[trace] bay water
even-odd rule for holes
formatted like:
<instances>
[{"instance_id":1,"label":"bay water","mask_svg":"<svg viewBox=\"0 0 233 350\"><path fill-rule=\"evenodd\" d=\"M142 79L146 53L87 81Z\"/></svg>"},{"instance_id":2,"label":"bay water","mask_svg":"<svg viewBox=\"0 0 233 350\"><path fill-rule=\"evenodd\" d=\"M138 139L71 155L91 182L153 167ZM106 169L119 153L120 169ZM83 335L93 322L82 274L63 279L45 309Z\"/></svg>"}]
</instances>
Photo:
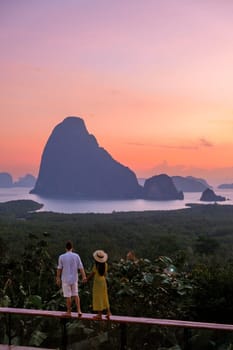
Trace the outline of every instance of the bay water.
<instances>
[{"instance_id":1,"label":"bay water","mask_svg":"<svg viewBox=\"0 0 233 350\"><path fill-rule=\"evenodd\" d=\"M184 200L177 200L159 201L138 199L122 200L99 200L77 199L61 199L47 198L34 194L30 194L30 188L20 187L13 187L11 188L0 188L0 202L5 202L13 200L28 199L33 200L44 205L40 211L63 213L103 213L141 211L175 210L179 209L188 208L187 203L191 203L208 204L208 202L200 202L201 192L184 192ZM216 194L226 197L228 199L223 202L218 202L218 204L225 205L233 205L233 189L213 189Z\"/></svg>"}]
</instances>

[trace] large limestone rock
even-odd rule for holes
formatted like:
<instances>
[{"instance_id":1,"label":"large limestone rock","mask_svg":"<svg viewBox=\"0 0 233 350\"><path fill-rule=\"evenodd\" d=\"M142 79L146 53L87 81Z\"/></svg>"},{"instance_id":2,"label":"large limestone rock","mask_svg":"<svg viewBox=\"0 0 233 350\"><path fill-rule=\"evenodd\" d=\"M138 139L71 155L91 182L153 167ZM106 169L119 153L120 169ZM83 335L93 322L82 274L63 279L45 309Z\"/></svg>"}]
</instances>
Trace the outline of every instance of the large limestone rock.
<instances>
[{"instance_id":1,"label":"large limestone rock","mask_svg":"<svg viewBox=\"0 0 233 350\"><path fill-rule=\"evenodd\" d=\"M67 117L59 124L54 129L48 140L43 152L40 167L39 174L34 189L30 192L46 196L85 198L117 198L122 199L133 198L137 198L141 196L142 187L138 183L136 176L128 167L124 166L112 158L108 152L99 146L94 136L88 133L83 120L78 117Z\"/></svg>"},{"instance_id":2,"label":"large limestone rock","mask_svg":"<svg viewBox=\"0 0 233 350\"><path fill-rule=\"evenodd\" d=\"M146 199L159 200L180 200L184 199L184 197L183 192L177 190L172 180L168 175L164 174L160 174L152 177L146 180L144 184L144 198Z\"/></svg>"},{"instance_id":3,"label":"large limestone rock","mask_svg":"<svg viewBox=\"0 0 233 350\"><path fill-rule=\"evenodd\" d=\"M225 197L218 195L216 195L212 189L207 188L202 194L200 200L201 201L207 201L209 202L214 201L218 202L216 201L225 201L226 199Z\"/></svg>"}]
</instances>

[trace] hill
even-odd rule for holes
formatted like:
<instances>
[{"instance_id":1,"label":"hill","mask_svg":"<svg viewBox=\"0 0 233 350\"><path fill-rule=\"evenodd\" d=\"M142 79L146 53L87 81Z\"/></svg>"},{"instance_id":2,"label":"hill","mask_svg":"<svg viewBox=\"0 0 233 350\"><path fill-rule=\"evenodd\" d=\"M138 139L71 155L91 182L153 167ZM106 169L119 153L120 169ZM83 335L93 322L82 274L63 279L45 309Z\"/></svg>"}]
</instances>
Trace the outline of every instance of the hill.
<instances>
[{"instance_id":1,"label":"hill","mask_svg":"<svg viewBox=\"0 0 233 350\"><path fill-rule=\"evenodd\" d=\"M58 124L54 129L48 140L43 152L40 167L39 174L34 189L30 192L45 196L57 197L92 198L117 198L121 199L136 198L141 196L142 187L138 183L136 176L132 170L113 159L108 152L98 145L96 138L88 132L83 120L77 117L66 117L61 124Z\"/></svg>"}]
</instances>

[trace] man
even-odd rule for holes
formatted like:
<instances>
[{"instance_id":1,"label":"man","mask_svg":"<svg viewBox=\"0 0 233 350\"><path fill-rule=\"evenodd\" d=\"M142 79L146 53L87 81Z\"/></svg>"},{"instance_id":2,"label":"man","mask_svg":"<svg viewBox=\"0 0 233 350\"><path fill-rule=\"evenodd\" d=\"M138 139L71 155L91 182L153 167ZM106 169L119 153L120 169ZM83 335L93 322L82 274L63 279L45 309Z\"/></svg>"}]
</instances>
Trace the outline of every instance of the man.
<instances>
[{"instance_id":1,"label":"man","mask_svg":"<svg viewBox=\"0 0 233 350\"><path fill-rule=\"evenodd\" d=\"M83 265L79 255L73 252L73 245L71 241L66 242L66 253L59 256L58 263L57 271L56 282L59 287L62 285L63 294L66 299L67 313L71 314L72 298L76 301L75 302L77 309L78 315L80 318L82 314L80 304L80 299L78 293L78 270L81 273L83 282L87 282L87 280Z\"/></svg>"}]
</instances>

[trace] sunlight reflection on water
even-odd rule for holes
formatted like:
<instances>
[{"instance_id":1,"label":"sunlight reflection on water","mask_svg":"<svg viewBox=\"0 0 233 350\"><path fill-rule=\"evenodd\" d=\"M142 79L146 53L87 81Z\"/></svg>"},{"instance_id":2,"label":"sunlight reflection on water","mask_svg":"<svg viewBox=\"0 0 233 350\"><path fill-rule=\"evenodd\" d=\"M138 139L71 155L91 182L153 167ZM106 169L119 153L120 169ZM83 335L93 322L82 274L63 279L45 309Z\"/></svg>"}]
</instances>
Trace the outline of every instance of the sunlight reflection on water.
<instances>
[{"instance_id":1,"label":"sunlight reflection on water","mask_svg":"<svg viewBox=\"0 0 233 350\"><path fill-rule=\"evenodd\" d=\"M120 212L139 211L162 210L174 210L188 208L185 203L203 203L199 200L202 193L198 192L193 193L189 192L184 192L184 200L157 201L137 199L133 200L92 200L60 199L45 198L34 194L29 193L30 189L22 187L16 187L12 188L0 188L0 202L4 202L12 200L27 199L33 200L44 205L41 211L49 211L61 213L105 213ZM233 205L233 189L227 190L214 189L215 193L230 199L224 202L218 202L222 205L228 204L229 205Z\"/></svg>"}]
</instances>

